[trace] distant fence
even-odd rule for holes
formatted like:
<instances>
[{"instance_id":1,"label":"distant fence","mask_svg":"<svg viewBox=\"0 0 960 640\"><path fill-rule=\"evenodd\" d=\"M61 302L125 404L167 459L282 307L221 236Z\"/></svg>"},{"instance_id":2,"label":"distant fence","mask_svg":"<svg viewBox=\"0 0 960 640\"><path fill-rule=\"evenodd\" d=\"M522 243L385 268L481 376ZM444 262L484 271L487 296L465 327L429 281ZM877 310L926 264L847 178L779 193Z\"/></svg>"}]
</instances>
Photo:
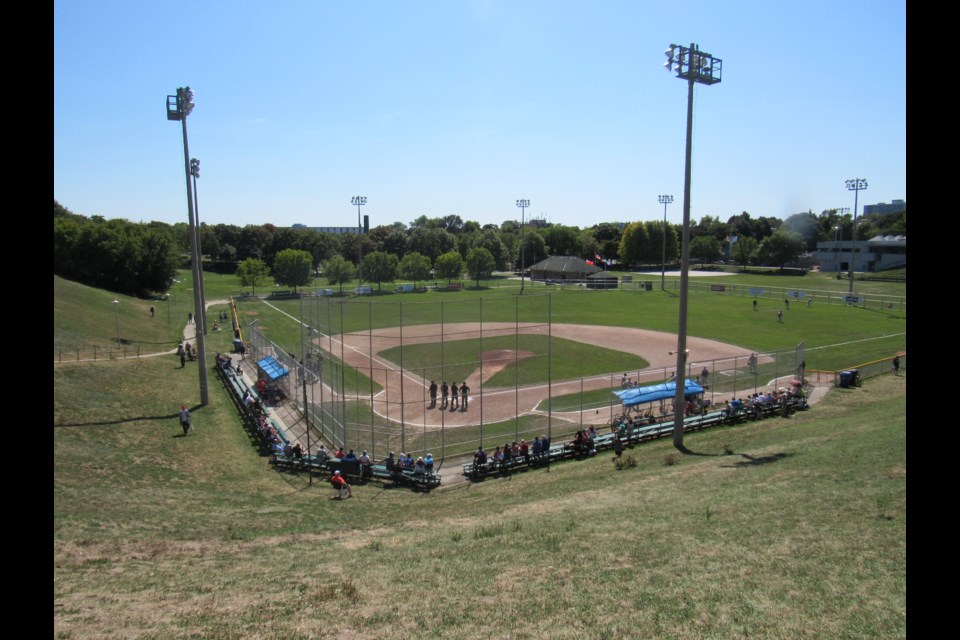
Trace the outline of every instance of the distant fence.
<instances>
[{"instance_id":1,"label":"distant fence","mask_svg":"<svg viewBox=\"0 0 960 640\"><path fill-rule=\"evenodd\" d=\"M101 347L96 346L84 348L55 350L54 357L54 363L106 360L111 360L131 358L137 358L158 352L154 351L141 353L141 344L132 344L119 346Z\"/></svg>"}]
</instances>

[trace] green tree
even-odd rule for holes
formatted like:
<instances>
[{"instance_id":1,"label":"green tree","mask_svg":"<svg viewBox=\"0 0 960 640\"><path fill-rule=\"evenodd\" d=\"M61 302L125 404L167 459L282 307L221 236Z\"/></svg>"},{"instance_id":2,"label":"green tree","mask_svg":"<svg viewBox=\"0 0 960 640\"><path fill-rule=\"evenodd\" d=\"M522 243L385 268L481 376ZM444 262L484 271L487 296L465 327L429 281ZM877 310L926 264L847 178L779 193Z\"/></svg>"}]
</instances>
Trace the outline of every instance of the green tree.
<instances>
[{"instance_id":1,"label":"green tree","mask_svg":"<svg viewBox=\"0 0 960 640\"><path fill-rule=\"evenodd\" d=\"M631 265L638 264L646 258L648 253L649 238L646 226L643 222L637 222L629 223L625 228L621 237L619 252L619 256L620 262L624 265Z\"/></svg>"},{"instance_id":2,"label":"green tree","mask_svg":"<svg viewBox=\"0 0 960 640\"><path fill-rule=\"evenodd\" d=\"M284 249L276 254L272 271L276 282L285 286L293 286L295 290L300 286L305 286L311 284L313 273L313 260L310 252L296 249Z\"/></svg>"},{"instance_id":3,"label":"green tree","mask_svg":"<svg viewBox=\"0 0 960 640\"><path fill-rule=\"evenodd\" d=\"M756 254L758 246L758 242L754 238L747 236L739 236L735 242L731 246L731 257L736 263L741 265L744 272L748 265L754 258Z\"/></svg>"},{"instance_id":4,"label":"green tree","mask_svg":"<svg viewBox=\"0 0 960 640\"><path fill-rule=\"evenodd\" d=\"M476 247L469 252L466 259L466 268L471 277L475 279L479 288L481 278L489 278L495 267L495 259L492 253L484 247Z\"/></svg>"},{"instance_id":5,"label":"green tree","mask_svg":"<svg viewBox=\"0 0 960 640\"><path fill-rule=\"evenodd\" d=\"M682 230L682 226L667 223L665 228L666 242L664 248L664 225L662 220L651 220L644 223L647 234L647 241L641 258L644 262L658 264L662 261L673 261L679 258L680 235Z\"/></svg>"},{"instance_id":6,"label":"green tree","mask_svg":"<svg viewBox=\"0 0 960 640\"><path fill-rule=\"evenodd\" d=\"M418 280L425 280L430 277L431 265L429 258L416 252L414 252L404 256L400 261L398 271L401 278L412 280L415 285Z\"/></svg>"},{"instance_id":7,"label":"green tree","mask_svg":"<svg viewBox=\"0 0 960 640\"><path fill-rule=\"evenodd\" d=\"M448 278L448 283L454 278L461 278L464 269L463 260L458 252L454 251L450 251L438 257L435 264L435 269L437 276Z\"/></svg>"},{"instance_id":8,"label":"green tree","mask_svg":"<svg viewBox=\"0 0 960 640\"><path fill-rule=\"evenodd\" d=\"M541 231L546 245L548 254L554 256L579 256L582 250L578 228L561 225L553 225Z\"/></svg>"},{"instance_id":9,"label":"green tree","mask_svg":"<svg viewBox=\"0 0 960 640\"><path fill-rule=\"evenodd\" d=\"M255 290L257 286L262 284L269 272L269 270L265 262L257 258L247 258L238 265L236 273L243 287L250 286L253 290L253 295L256 294Z\"/></svg>"},{"instance_id":10,"label":"green tree","mask_svg":"<svg viewBox=\"0 0 960 640\"><path fill-rule=\"evenodd\" d=\"M702 267L704 262L713 262L719 258L721 254L721 247L719 242L715 237L709 236L699 236L692 239L690 243L690 256L700 258Z\"/></svg>"},{"instance_id":11,"label":"green tree","mask_svg":"<svg viewBox=\"0 0 960 640\"><path fill-rule=\"evenodd\" d=\"M376 282L378 285L378 291L382 291L382 282L391 282L395 280L398 269L399 261L395 255L378 251L363 256L362 268L362 272L365 279L369 282Z\"/></svg>"},{"instance_id":12,"label":"green tree","mask_svg":"<svg viewBox=\"0 0 960 640\"><path fill-rule=\"evenodd\" d=\"M353 263L340 256L334 256L323 263L323 275L329 284L334 286L339 285L341 294L343 284L352 281L355 276L356 271Z\"/></svg>"},{"instance_id":13,"label":"green tree","mask_svg":"<svg viewBox=\"0 0 960 640\"><path fill-rule=\"evenodd\" d=\"M758 258L765 264L778 265L781 271L787 263L795 262L804 249L804 239L799 233L788 231L779 230L761 242L758 252Z\"/></svg>"},{"instance_id":14,"label":"green tree","mask_svg":"<svg viewBox=\"0 0 960 640\"><path fill-rule=\"evenodd\" d=\"M802 237L806 250L812 250L816 248L819 232L819 222L817 217L811 212L793 214L788 217L780 228L785 231L792 231L798 233Z\"/></svg>"},{"instance_id":15,"label":"green tree","mask_svg":"<svg viewBox=\"0 0 960 640\"><path fill-rule=\"evenodd\" d=\"M545 242L542 236L538 233L529 231L523 234L523 238L518 249L523 252L517 254L517 266L520 267L521 258L525 269L547 258L548 256Z\"/></svg>"}]
</instances>

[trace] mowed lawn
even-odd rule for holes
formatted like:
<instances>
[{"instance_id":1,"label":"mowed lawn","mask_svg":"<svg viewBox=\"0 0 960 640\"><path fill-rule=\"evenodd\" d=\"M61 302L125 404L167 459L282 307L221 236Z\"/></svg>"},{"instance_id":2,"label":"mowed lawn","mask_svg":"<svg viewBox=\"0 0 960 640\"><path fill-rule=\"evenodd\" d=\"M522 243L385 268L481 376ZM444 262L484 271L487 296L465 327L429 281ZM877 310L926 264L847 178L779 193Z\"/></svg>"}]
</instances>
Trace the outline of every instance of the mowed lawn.
<instances>
[{"instance_id":1,"label":"mowed lawn","mask_svg":"<svg viewBox=\"0 0 960 640\"><path fill-rule=\"evenodd\" d=\"M196 368L178 369L168 359L63 365L54 369L54 625L57 638L642 638L817 637L892 638L906 635L906 376L868 379L861 388L835 390L806 413L688 435L685 442L695 455L679 455L667 441L627 449L637 466L615 471L608 454L475 484L461 483L427 494L373 485L356 487L354 499L334 502L325 483L275 472L253 450L219 381L211 376L211 405L198 409ZM175 416L182 403L194 408L195 434L183 439Z\"/></svg>"}]
</instances>

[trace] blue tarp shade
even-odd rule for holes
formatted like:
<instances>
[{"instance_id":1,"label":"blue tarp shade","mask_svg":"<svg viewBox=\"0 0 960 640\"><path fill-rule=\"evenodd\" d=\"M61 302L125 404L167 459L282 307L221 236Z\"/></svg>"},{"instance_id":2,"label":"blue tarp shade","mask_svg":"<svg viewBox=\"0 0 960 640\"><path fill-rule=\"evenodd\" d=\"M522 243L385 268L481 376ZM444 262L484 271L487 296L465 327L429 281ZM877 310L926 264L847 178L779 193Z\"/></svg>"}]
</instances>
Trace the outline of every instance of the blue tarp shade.
<instances>
[{"instance_id":1,"label":"blue tarp shade","mask_svg":"<svg viewBox=\"0 0 960 640\"><path fill-rule=\"evenodd\" d=\"M274 357L269 356L257 362L258 367L272 382L284 376L290 374L288 370L278 363Z\"/></svg>"},{"instance_id":2,"label":"blue tarp shade","mask_svg":"<svg viewBox=\"0 0 960 640\"><path fill-rule=\"evenodd\" d=\"M676 381L615 391L615 395L619 397L626 407L668 399L674 399L676 391ZM703 387L687 378L684 382L684 394L685 398L704 393Z\"/></svg>"}]
</instances>

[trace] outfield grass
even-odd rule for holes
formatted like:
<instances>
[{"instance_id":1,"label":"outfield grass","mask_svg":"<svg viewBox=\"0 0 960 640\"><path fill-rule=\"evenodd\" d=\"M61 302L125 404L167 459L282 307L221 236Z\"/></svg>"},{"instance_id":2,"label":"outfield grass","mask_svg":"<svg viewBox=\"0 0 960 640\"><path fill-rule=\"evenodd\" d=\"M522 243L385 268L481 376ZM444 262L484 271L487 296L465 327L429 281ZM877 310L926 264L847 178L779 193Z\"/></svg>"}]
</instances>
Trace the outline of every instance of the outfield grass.
<instances>
[{"instance_id":1,"label":"outfield grass","mask_svg":"<svg viewBox=\"0 0 960 640\"><path fill-rule=\"evenodd\" d=\"M221 386L212 379L210 406L194 411L195 434L183 439L176 417L180 404L197 405L196 374L161 358L54 368L54 621L56 638L238 638L340 637L487 638L509 634L514 638L904 637L906 632L906 517L905 402L906 376L870 379L860 388L832 391L825 400L802 414L687 435L685 443L696 455L678 456L667 441L627 449L637 466L615 472L608 455L425 494L358 486L352 501L330 501L328 486L272 471L254 452Z\"/></svg>"}]
</instances>

